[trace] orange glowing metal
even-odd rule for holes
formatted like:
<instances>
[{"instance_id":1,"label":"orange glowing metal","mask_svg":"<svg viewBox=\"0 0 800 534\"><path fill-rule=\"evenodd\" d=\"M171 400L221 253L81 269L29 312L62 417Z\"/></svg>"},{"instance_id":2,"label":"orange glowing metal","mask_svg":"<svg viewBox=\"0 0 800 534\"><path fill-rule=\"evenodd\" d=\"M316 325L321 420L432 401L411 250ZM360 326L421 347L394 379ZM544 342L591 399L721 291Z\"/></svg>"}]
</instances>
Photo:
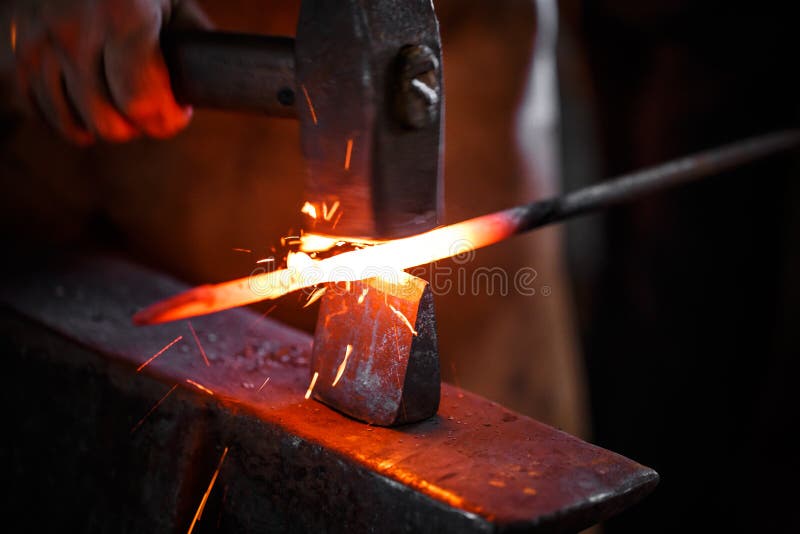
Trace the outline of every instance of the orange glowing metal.
<instances>
[{"instance_id":1,"label":"orange glowing metal","mask_svg":"<svg viewBox=\"0 0 800 534\"><path fill-rule=\"evenodd\" d=\"M305 395L305 399L309 399L313 391L315 385L318 378L319 374L318 372L315 372Z\"/></svg>"},{"instance_id":2,"label":"orange glowing metal","mask_svg":"<svg viewBox=\"0 0 800 534\"><path fill-rule=\"evenodd\" d=\"M208 388L191 379L186 379L186 382L203 392L208 394L212 396L214 396L214 392Z\"/></svg>"},{"instance_id":3,"label":"orange glowing metal","mask_svg":"<svg viewBox=\"0 0 800 534\"><path fill-rule=\"evenodd\" d=\"M171 342L151 357L137 368L136 372L138 373L148 365L159 356L165 352L177 343L183 339L183 336L179 336Z\"/></svg>"},{"instance_id":4,"label":"orange glowing metal","mask_svg":"<svg viewBox=\"0 0 800 534\"><path fill-rule=\"evenodd\" d=\"M196 512L189 528L187 534L191 534L197 522L200 518L217 478L228 452L229 448L225 447L208 487L204 495Z\"/></svg>"},{"instance_id":5,"label":"orange glowing metal","mask_svg":"<svg viewBox=\"0 0 800 534\"><path fill-rule=\"evenodd\" d=\"M306 201L301 209L301 213L307 214L309 216L313 219L317 219L317 214L316 207L312 204L310 202Z\"/></svg>"},{"instance_id":6,"label":"orange glowing metal","mask_svg":"<svg viewBox=\"0 0 800 534\"><path fill-rule=\"evenodd\" d=\"M312 118L314 124L317 125L318 123L316 112L315 110L309 94L305 86L301 84L301 88L303 92L309 108Z\"/></svg>"},{"instance_id":7,"label":"orange glowing metal","mask_svg":"<svg viewBox=\"0 0 800 534\"><path fill-rule=\"evenodd\" d=\"M348 360L353 348L352 344L348 344L346 347L345 355L343 360L338 369L337 374L332 384L332 387L335 387L341 378L345 370Z\"/></svg>"},{"instance_id":8,"label":"orange glowing metal","mask_svg":"<svg viewBox=\"0 0 800 534\"><path fill-rule=\"evenodd\" d=\"M406 238L394 240L333 256L317 262L306 255L290 254L287 260L288 268L214 285L201 286L156 304L136 314L134 321L138 324L153 324L206 314L269 299L274 299L294 291L323 283L362 279L376 276L376 273L398 271L430 263L498 242L514 234L519 225L519 213L514 209L483 216Z\"/></svg>"},{"instance_id":9,"label":"orange glowing metal","mask_svg":"<svg viewBox=\"0 0 800 534\"><path fill-rule=\"evenodd\" d=\"M413 326L408 319L400 310L396 309L393 305L388 305L395 315L397 315L401 319L415 337L419 334L413 327Z\"/></svg>"},{"instance_id":10,"label":"orange glowing metal","mask_svg":"<svg viewBox=\"0 0 800 534\"><path fill-rule=\"evenodd\" d=\"M348 139L346 149L344 168L345 170L349 170L350 168L351 159L353 147L353 139Z\"/></svg>"},{"instance_id":11,"label":"orange glowing metal","mask_svg":"<svg viewBox=\"0 0 800 534\"><path fill-rule=\"evenodd\" d=\"M175 384L155 405L151 407L149 411L133 426L130 432L132 435L144 422L166 399L179 385Z\"/></svg>"},{"instance_id":12,"label":"orange glowing metal","mask_svg":"<svg viewBox=\"0 0 800 534\"><path fill-rule=\"evenodd\" d=\"M207 367L210 367L210 363L206 353L193 326L190 321L187 321L189 327L198 347L200 351L204 361Z\"/></svg>"}]
</instances>

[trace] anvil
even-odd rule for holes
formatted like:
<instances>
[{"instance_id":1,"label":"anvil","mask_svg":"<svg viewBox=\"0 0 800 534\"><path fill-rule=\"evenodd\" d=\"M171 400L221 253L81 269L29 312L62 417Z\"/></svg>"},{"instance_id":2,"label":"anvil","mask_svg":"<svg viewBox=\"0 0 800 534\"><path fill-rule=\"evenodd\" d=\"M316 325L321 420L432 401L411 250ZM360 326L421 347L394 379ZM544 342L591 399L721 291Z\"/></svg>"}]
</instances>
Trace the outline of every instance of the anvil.
<instances>
[{"instance_id":1,"label":"anvil","mask_svg":"<svg viewBox=\"0 0 800 534\"><path fill-rule=\"evenodd\" d=\"M196 532L573 532L603 520L634 504L656 486L659 476L649 468L506 409L490 401L443 384L439 415L422 422L391 428L364 425L306 398L312 337L245 309L142 329L129 324L131 312L146 303L179 291L183 285L161 274L116 260L87 258L32 268L0 282L0 348L6 380L2 393L10 435L0 448L7 465L7 529L21 531L54 529L87 532L184 532L197 516ZM10 513L34 509L36 513Z\"/></svg>"}]
</instances>

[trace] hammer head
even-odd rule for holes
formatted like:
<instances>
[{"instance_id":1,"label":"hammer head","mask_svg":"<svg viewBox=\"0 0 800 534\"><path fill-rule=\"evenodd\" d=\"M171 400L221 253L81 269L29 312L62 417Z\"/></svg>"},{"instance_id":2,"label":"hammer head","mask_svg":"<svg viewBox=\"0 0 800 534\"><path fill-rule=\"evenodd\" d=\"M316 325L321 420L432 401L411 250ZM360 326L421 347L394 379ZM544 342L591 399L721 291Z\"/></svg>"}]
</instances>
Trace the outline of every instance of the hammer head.
<instances>
[{"instance_id":1,"label":"hammer head","mask_svg":"<svg viewBox=\"0 0 800 534\"><path fill-rule=\"evenodd\" d=\"M307 230L330 235L367 238L398 238L428 230L437 225L441 204L441 132L443 109L440 37L431 0L341 0L303 0L298 24L296 46L297 92L302 144L308 170L306 189L307 200L316 206L337 204L337 213L311 221Z\"/></svg>"},{"instance_id":2,"label":"hammer head","mask_svg":"<svg viewBox=\"0 0 800 534\"><path fill-rule=\"evenodd\" d=\"M330 285L322 299L313 348L311 372L318 374L313 391L315 398L352 417L376 425L391 426L423 420L434 415L438 408L440 396L440 377L435 318L431 290L424 280L399 272L398 277L370 279L346 284Z\"/></svg>"}]
</instances>

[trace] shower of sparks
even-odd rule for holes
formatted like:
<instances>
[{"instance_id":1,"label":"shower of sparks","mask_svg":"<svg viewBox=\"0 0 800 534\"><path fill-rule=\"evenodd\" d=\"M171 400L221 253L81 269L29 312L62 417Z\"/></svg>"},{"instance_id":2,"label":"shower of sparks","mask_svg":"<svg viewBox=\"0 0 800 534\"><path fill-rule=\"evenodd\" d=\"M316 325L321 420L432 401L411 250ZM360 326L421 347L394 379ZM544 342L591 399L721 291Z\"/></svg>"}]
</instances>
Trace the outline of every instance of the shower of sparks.
<instances>
[{"instance_id":1,"label":"shower of sparks","mask_svg":"<svg viewBox=\"0 0 800 534\"><path fill-rule=\"evenodd\" d=\"M318 372L314 372L312 379L305 395L305 399L309 399L311 395L319 375L319 373Z\"/></svg>"},{"instance_id":2,"label":"shower of sparks","mask_svg":"<svg viewBox=\"0 0 800 534\"><path fill-rule=\"evenodd\" d=\"M352 344L348 344L346 347L345 355L343 360L338 369L337 374L332 384L333 387L335 387L341 378L345 370L348 360L353 348Z\"/></svg>"},{"instance_id":3,"label":"shower of sparks","mask_svg":"<svg viewBox=\"0 0 800 534\"><path fill-rule=\"evenodd\" d=\"M374 277L376 271L398 271L434 262L452 256L454 243L468 244L459 248L460 253L484 247L513 235L518 229L526 212L524 208L512 208L440 228L406 238L392 240L335 255L319 261L307 257L302 259L308 265L290 265L286 268L250 276L215 285L198 287L156 304L136 314L134 321L138 324L152 324L186 318L280 297L297 290L325 283ZM303 240L297 237L297 241L302 244Z\"/></svg>"},{"instance_id":4,"label":"shower of sparks","mask_svg":"<svg viewBox=\"0 0 800 534\"><path fill-rule=\"evenodd\" d=\"M346 149L344 168L345 170L349 170L350 168L351 159L353 147L353 139L348 139Z\"/></svg>"},{"instance_id":5,"label":"shower of sparks","mask_svg":"<svg viewBox=\"0 0 800 534\"><path fill-rule=\"evenodd\" d=\"M316 207L312 204L310 202L306 201L301 209L301 213L303 213L309 216L313 219L317 219L317 214Z\"/></svg>"},{"instance_id":6,"label":"shower of sparks","mask_svg":"<svg viewBox=\"0 0 800 534\"><path fill-rule=\"evenodd\" d=\"M206 353L194 328L190 321L187 321L189 327L203 358L204 361L207 367L210 367L210 363Z\"/></svg>"},{"instance_id":7,"label":"shower of sparks","mask_svg":"<svg viewBox=\"0 0 800 534\"><path fill-rule=\"evenodd\" d=\"M369 291L369 288L364 288L361 294L358 298L357 302L362 305Z\"/></svg>"},{"instance_id":8,"label":"shower of sparks","mask_svg":"<svg viewBox=\"0 0 800 534\"><path fill-rule=\"evenodd\" d=\"M196 512L189 528L187 534L191 534L197 522L200 518L215 483L224 461L228 452L229 448L225 447L221 457L207 489Z\"/></svg>"},{"instance_id":9,"label":"shower of sparks","mask_svg":"<svg viewBox=\"0 0 800 534\"><path fill-rule=\"evenodd\" d=\"M183 336L179 336L171 342L151 357L137 368L136 372L138 373L148 365L159 356L165 352L177 343L183 339Z\"/></svg>"},{"instance_id":10,"label":"shower of sparks","mask_svg":"<svg viewBox=\"0 0 800 534\"><path fill-rule=\"evenodd\" d=\"M195 381L190 379L186 379L186 382L198 389L212 396L214 396L214 392L208 388L200 384Z\"/></svg>"},{"instance_id":11,"label":"shower of sparks","mask_svg":"<svg viewBox=\"0 0 800 534\"><path fill-rule=\"evenodd\" d=\"M263 389L267 384L270 381L271 377L267 377L258 390L259 392L263 390Z\"/></svg>"},{"instance_id":12,"label":"shower of sparks","mask_svg":"<svg viewBox=\"0 0 800 534\"><path fill-rule=\"evenodd\" d=\"M233 251L236 252L246 253L251 254L252 252L252 250L243 248L232 248Z\"/></svg>"},{"instance_id":13,"label":"shower of sparks","mask_svg":"<svg viewBox=\"0 0 800 534\"><path fill-rule=\"evenodd\" d=\"M323 202L323 219L326 221L330 221L333 216L336 212L340 206L340 203L337 199L332 205L330 209L328 209L327 204Z\"/></svg>"},{"instance_id":14,"label":"shower of sparks","mask_svg":"<svg viewBox=\"0 0 800 534\"><path fill-rule=\"evenodd\" d=\"M12 53L16 53L17 39L17 27L16 20L12 18L10 25L10 41Z\"/></svg>"},{"instance_id":15,"label":"shower of sparks","mask_svg":"<svg viewBox=\"0 0 800 534\"><path fill-rule=\"evenodd\" d=\"M318 123L316 112L309 94L305 86L301 84L301 88L303 92L309 108L312 118L314 124L317 125Z\"/></svg>"},{"instance_id":16,"label":"shower of sparks","mask_svg":"<svg viewBox=\"0 0 800 534\"><path fill-rule=\"evenodd\" d=\"M316 290L310 297L303 307L306 308L310 306L322 297L327 291L327 287L321 287Z\"/></svg>"},{"instance_id":17,"label":"shower of sparks","mask_svg":"<svg viewBox=\"0 0 800 534\"><path fill-rule=\"evenodd\" d=\"M391 305L388 305L391 309L405 324L414 336L418 336L418 332L413 328L413 326L408 319L402 312Z\"/></svg>"},{"instance_id":18,"label":"shower of sparks","mask_svg":"<svg viewBox=\"0 0 800 534\"><path fill-rule=\"evenodd\" d=\"M144 422L169 396L179 385L175 384L157 403L155 403L145 415L145 416L141 418L131 430L130 433L133 434Z\"/></svg>"}]
</instances>

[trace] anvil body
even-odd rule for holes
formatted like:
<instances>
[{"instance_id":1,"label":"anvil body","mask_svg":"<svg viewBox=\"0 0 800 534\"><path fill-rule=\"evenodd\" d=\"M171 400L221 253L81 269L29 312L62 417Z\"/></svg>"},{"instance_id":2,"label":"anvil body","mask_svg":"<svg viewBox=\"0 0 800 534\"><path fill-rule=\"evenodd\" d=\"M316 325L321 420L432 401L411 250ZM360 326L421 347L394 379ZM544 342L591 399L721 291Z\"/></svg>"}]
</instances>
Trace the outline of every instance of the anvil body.
<instances>
[{"instance_id":1,"label":"anvil body","mask_svg":"<svg viewBox=\"0 0 800 534\"><path fill-rule=\"evenodd\" d=\"M223 449L230 448L196 531L368 532L377 530L427 532L575 531L605 519L637 501L655 486L659 476L647 467L573 437L479 397L443 383L439 415L424 422L392 429L364 425L305 397L312 337L245 310L235 310L191 321L211 365L207 366L186 322L172 323L143 330L130 325L130 314L141 305L183 289L180 284L157 273L112 260L92 258L9 279L0 287L2 348L7 383L2 390L13 432L1 448L9 473L11 508L37 510L37 514L6 518L24 527L132 532L185 530L196 512ZM136 368L179 335L184 338L137 374ZM177 389L147 416L148 412L177 383ZM211 394L187 382L187 378L207 388Z\"/></svg>"}]
</instances>

